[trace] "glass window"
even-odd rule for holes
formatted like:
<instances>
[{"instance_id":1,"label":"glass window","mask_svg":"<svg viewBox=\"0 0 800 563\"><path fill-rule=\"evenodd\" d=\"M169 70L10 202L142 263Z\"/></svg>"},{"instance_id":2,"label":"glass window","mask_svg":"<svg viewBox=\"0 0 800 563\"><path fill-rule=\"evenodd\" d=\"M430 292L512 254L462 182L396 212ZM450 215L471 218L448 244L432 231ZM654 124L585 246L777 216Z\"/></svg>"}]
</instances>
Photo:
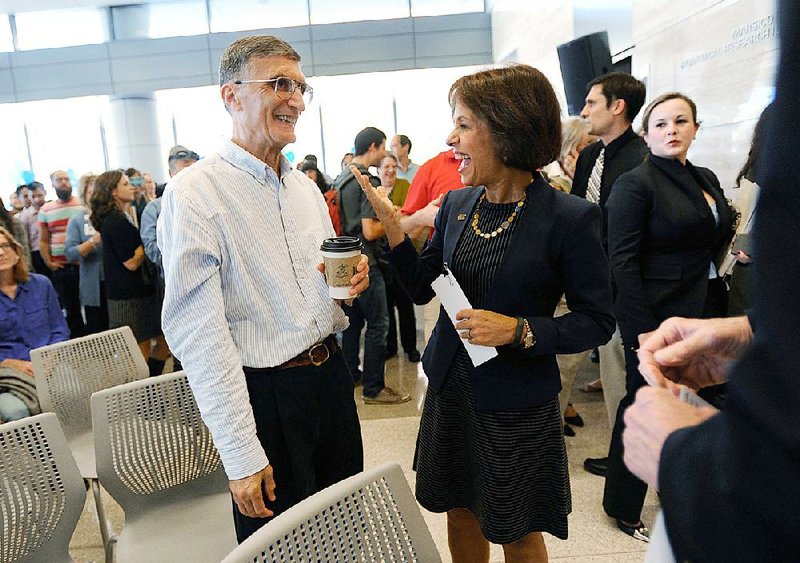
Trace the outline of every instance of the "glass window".
<instances>
[{"instance_id":1,"label":"glass window","mask_svg":"<svg viewBox=\"0 0 800 563\"><path fill-rule=\"evenodd\" d=\"M411 0L411 15L415 17L443 15L463 13L484 12L484 0L460 0L456 3L451 0Z\"/></svg>"},{"instance_id":2,"label":"glass window","mask_svg":"<svg viewBox=\"0 0 800 563\"><path fill-rule=\"evenodd\" d=\"M49 174L56 169L66 170L73 179L73 185L77 185L77 178L90 171L99 173L105 170L105 163L101 125L101 118L103 107L108 105L108 99L105 95L88 97L30 102L15 104L19 113L27 126L34 176L47 187L49 196L54 196L49 179Z\"/></svg>"},{"instance_id":3,"label":"glass window","mask_svg":"<svg viewBox=\"0 0 800 563\"><path fill-rule=\"evenodd\" d=\"M94 8L80 9L51 10L36 12L20 12L15 15L19 50L30 50L104 43L107 39L107 25L104 13L101 9Z\"/></svg>"},{"instance_id":4,"label":"glass window","mask_svg":"<svg viewBox=\"0 0 800 563\"><path fill-rule=\"evenodd\" d=\"M205 0L181 0L179 1L149 3L149 37L154 38L174 37L206 34L209 31L205 4Z\"/></svg>"},{"instance_id":5,"label":"glass window","mask_svg":"<svg viewBox=\"0 0 800 563\"><path fill-rule=\"evenodd\" d=\"M9 194L20 184L34 180L31 169L25 140L24 123L19 111L19 104L0 104L0 120L3 124L3 135L0 135L0 153L4 155L0 162L0 185L2 189L0 194L5 204L9 207Z\"/></svg>"},{"instance_id":6,"label":"glass window","mask_svg":"<svg viewBox=\"0 0 800 563\"><path fill-rule=\"evenodd\" d=\"M278 28L307 25L309 21L307 2L294 0L209 0L211 32L227 32L271 28Z\"/></svg>"},{"instance_id":7,"label":"glass window","mask_svg":"<svg viewBox=\"0 0 800 563\"><path fill-rule=\"evenodd\" d=\"M14 52L13 40L9 20L7 14L0 14L0 52Z\"/></svg>"},{"instance_id":8,"label":"glass window","mask_svg":"<svg viewBox=\"0 0 800 563\"><path fill-rule=\"evenodd\" d=\"M220 99L219 86L206 86L192 88L165 90L155 92L158 111L159 135L162 147L165 151L176 144L181 144L203 156L217 150L223 140L231 138L231 120Z\"/></svg>"},{"instance_id":9,"label":"glass window","mask_svg":"<svg viewBox=\"0 0 800 563\"><path fill-rule=\"evenodd\" d=\"M322 24L355 21L388 19L409 17L409 5L408 0L341 0L334 2L327 0L310 0L311 18L311 24Z\"/></svg>"}]
</instances>

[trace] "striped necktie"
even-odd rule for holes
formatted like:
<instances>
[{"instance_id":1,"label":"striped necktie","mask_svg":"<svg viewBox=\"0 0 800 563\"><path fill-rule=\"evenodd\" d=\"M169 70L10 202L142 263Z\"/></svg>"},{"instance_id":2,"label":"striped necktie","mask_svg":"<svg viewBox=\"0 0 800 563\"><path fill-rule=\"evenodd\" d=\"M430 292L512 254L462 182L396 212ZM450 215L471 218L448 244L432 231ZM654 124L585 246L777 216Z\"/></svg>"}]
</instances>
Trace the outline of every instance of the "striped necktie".
<instances>
[{"instance_id":1,"label":"striped necktie","mask_svg":"<svg viewBox=\"0 0 800 563\"><path fill-rule=\"evenodd\" d=\"M604 159L605 147L603 147L596 160L591 172L587 187L586 199L590 202L599 204L601 183L604 165Z\"/></svg>"}]
</instances>

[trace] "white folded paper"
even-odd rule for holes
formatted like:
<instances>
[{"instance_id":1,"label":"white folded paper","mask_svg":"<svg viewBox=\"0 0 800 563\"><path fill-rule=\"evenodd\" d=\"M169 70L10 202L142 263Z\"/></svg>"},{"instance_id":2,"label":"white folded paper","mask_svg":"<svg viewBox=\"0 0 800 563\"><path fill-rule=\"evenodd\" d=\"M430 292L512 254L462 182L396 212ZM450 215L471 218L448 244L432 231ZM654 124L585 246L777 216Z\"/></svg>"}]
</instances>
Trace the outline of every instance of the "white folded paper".
<instances>
[{"instance_id":1,"label":"white folded paper","mask_svg":"<svg viewBox=\"0 0 800 563\"><path fill-rule=\"evenodd\" d=\"M457 322L456 313L464 309L471 309L472 307L455 277L445 263L444 273L435 280L431 285L454 326ZM469 343L466 339L461 339L474 366L478 366L497 356L497 350L493 347L482 346Z\"/></svg>"}]
</instances>

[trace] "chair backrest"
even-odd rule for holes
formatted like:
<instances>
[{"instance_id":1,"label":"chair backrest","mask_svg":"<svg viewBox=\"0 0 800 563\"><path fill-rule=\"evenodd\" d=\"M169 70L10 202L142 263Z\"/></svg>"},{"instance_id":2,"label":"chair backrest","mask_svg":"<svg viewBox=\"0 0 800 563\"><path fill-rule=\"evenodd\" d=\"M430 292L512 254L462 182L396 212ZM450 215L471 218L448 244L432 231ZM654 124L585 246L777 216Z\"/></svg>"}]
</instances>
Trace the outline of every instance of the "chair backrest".
<instances>
[{"instance_id":1,"label":"chair backrest","mask_svg":"<svg viewBox=\"0 0 800 563\"><path fill-rule=\"evenodd\" d=\"M127 382L144 378L149 375L148 367L140 351L130 328L126 326L38 348L31 351L31 356L39 400L43 412L53 412L57 414L67 436L72 437L91 429L89 398L93 392Z\"/></svg>"},{"instance_id":2,"label":"chair backrest","mask_svg":"<svg viewBox=\"0 0 800 563\"><path fill-rule=\"evenodd\" d=\"M190 484L192 495L215 494L226 491L224 474L221 470L221 461L209 431L201 419L200 412L183 371L132 382L92 394L91 402L97 471L101 483L122 507L127 517L134 518L155 505L168 502L184 484Z\"/></svg>"},{"instance_id":3,"label":"chair backrest","mask_svg":"<svg viewBox=\"0 0 800 563\"><path fill-rule=\"evenodd\" d=\"M86 493L83 479L71 454L63 431L55 414L47 413L0 425L0 562L72 562L68 550L69 542L84 506Z\"/></svg>"},{"instance_id":4,"label":"chair backrest","mask_svg":"<svg viewBox=\"0 0 800 563\"><path fill-rule=\"evenodd\" d=\"M295 561L336 561L340 563L395 562L411 562L434 563L442 560L399 464L390 464L363 472L325 489L291 508L264 526L234 550L222 563L271 563Z\"/></svg>"}]
</instances>

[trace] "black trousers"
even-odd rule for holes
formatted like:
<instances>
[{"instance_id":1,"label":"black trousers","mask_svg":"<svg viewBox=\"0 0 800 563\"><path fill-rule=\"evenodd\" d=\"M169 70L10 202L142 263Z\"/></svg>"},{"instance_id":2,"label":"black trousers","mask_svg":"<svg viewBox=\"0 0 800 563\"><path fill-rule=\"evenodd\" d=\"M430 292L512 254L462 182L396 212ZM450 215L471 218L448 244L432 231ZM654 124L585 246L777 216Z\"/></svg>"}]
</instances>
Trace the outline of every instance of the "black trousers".
<instances>
[{"instance_id":1,"label":"black trousers","mask_svg":"<svg viewBox=\"0 0 800 563\"><path fill-rule=\"evenodd\" d=\"M43 275L52 280L52 274L51 270L47 267L39 251L31 251L32 262L33 268L36 273Z\"/></svg>"},{"instance_id":2,"label":"black trousers","mask_svg":"<svg viewBox=\"0 0 800 563\"><path fill-rule=\"evenodd\" d=\"M625 428L624 412L634 403L636 392L647 383L638 371L638 358L630 343L625 343L626 377L626 394L619 405L611 438L608 456L608 466L604 490L603 507L608 516L634 524L639 521L648 486L628 470L623 461L624 449L622 437ZM709 281L706 300L701 318L725 317L727 308L727 297L724 282L718 278ZM721 406L725 400L725 386L719 385L700 393L702 397L716 406Z\"/></svg>"},{"instance_id":3,"label":"black trousers","mask_svg":"<svg viewBox=\"0 0 800 563\"><path fill-rule=\"evenodd\" d=\"M416 322L413 302L394 276L387 272L385 276L386 283L387 303L389 322L386 350L388 355L392 355L397 352L397 322L395 318L394 309L397 309L399 319L400 337L400 342L405 353L416 351Z\"/></svg>"},{"instance_id":4,"label":"black trousers","mask_svg":"<svg viewBox=\"0 0 800 563\"><path fill-rule=\"evenodd\" d=\"M603 507L608 516L631 523L635 523L639 521L647 490L647 484L642 481L629 471L623 460L624 450L622 436L625 428L624 419L624 412L634 403L636 392L647 383L638 371L638 358L627 344L625 348L626 372L626 394L619 404L612 433L608 456L608 466L604 490Z\"/></svg>"},{"instance_id":5,"label":"black trousers","mask_svg":"<svg viewBox=\"0 0 800 563\"><path fill-rule=\"evenodd\" d=\"M363 470L363 449L359 422L354 399L354 382L340 352L319 367L311 365L280 370L244 368L251 405L253 410L258 438L264 448L272 468L276 487L276 501L271 503L265 499L267 507L277 515L306 498L323 489ZM271 518L251 518L240 514L234 501L233 512L237 539L240 543L268 522Z\"/></svg>"},{"instance_id":6,"label":"black trousers","mask_svg":"<svg viewBox=\"0 0 800 563\"><path fill-rule=\"evenodd\" d=\"M109 324L107 302L105 293L104 282L100 281L100 306L94 306L84 305L84 309L86 320L86 334L93 334L108 330Z\"/></svg>"},{"instance_id":7,"label":"black trousers","mask_svg":"<svg viewBox=\"0 0 800 563\"><path fill-rule=\"evenodd\" d=\"M79 273L78 266L71 264L67 264L61 268L52 272L52 279L54 287L58 295L61 306L66 312L66 319L70 333L70 337L74 338L82 336L86 334L85 327L82 315L79 294Z\"/></svg>"}]
</instances>

